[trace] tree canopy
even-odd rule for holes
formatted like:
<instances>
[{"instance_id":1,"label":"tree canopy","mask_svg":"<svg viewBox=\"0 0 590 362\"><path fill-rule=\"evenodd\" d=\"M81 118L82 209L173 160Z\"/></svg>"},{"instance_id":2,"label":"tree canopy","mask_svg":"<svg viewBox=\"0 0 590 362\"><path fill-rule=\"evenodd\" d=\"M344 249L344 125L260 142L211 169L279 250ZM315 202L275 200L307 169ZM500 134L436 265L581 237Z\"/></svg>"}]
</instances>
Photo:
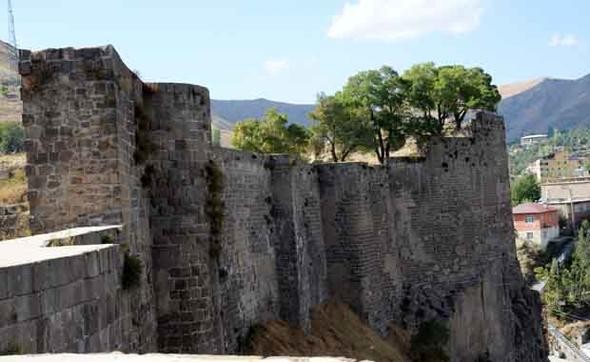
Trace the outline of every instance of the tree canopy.
<instances>
[{"instance_id":1,"label":"tree canopy","mask_svg":"<svg viewBox=\"0 0 590 362\"><path fill-rule=\"evenodd\" d=\"M312 143L317 146L320 154L326 147L333 162L345 161L350 154L365 146L371 140L371 131L364 119L362 113L353 107L349 107L343 94L340 92L333 96L328 96L321 94L318 96L317 105L314 111L310 113L310 117L316 122L311 128L312 134Z\"/></svg>"},{"instance_id":2,"label":"tree canopy","mask_svg":"<svg viewBox=\"0 0 590 362\"><path fill-rule=\"evenodd\" d=\"M541 189L534 175L530 174L525 174L517 179L511 186L511 196L513 205L517 205L526 202L535 202L541 198Z\"/></svg>"},{"instance_id":3,"label":"tree canopy","mask_svg":"<svg viewBox=\"0 0 590 362\"><path fill-rule=\"evenodd\" d=\"M409 103L418 111L422 117L440 133L443 129L446 119L453 120L456 129L460 129L468 111L472 109L480 109L494 111L501 98L496 86L492 84L492 77L480 68L467 68L461 65L451 65L438 67L433 63L416 64L403 74L403 78L407 82Z\"/></svg>"},{"instance_id":4,"label":"tree canopy","mask_svg":"<svg viewBox=\"0 0 590 362\"><path fill-rule=\"evenodd\" d=\"M410 114L407 106L404 83L395 70L388 66L384 66L377 70L363 71L349 78L342 91L342 95L349 106L357 109L361 119L368 121L368 126L372 131L373 137L366 140L365 147L374 150L380 163L385 163L391 152L401 148L405 143L408 133L407 124Z\"/></svg>"},{"instance_id":5,"label":"tree canopy","mask_svg":"<svg viewBox=\"0 0 590 362\"><path fill-rule=\"evenodd\" d=\"M423 63L412 67L402 75L389 66L383 66L378 69L362 71L350 77L341 90L332 95L319 94L315 110L309 115L315 122L310 132L301 126L288 124L286 116L272 109L261 119L246 119L235 126L232 142L235 148L266 153L304 153L307 146L320 154L327 150L333 162L344 161L355 151L374 152L381 164L386 163L393 152L403 147L409 137L421 141L430 136L442 134L447 121L452 121L457 129L461 127L469 110L474 109L494 110L501 97L492 82L492 78L480 68L468 68L459 65L437 66L433 63Z\"/></svg>"},{"instance_id":6,"label":"tree canopy","mask_svg":"<svg viewBox=\"0 0 590 362\"><path fill-rule=\"evenodd\" d=\"M546 282L544 289L543 296L544 302L554 313L564 309L587 307L590 305L590 222L586 220L581 223L571 262L560 265L555 258L545 267L540 267L535 269L538 278Z\"/></svg>"},{"instance_id":7,"label":"tree canopy","mask_svg":"<svg viewBox=\"0 0 590 362\"><path fill-rule=\"evenodd\" d=\"M309 132L305 127L295 124L288 125L287 115L278 112L276 109L269 109L262 119L248 119L237 123L234 128L232 138L232 145L238 149L262 153L278 153L303 154L306 150L309 139Z\"/></svg>"}]
</instances>

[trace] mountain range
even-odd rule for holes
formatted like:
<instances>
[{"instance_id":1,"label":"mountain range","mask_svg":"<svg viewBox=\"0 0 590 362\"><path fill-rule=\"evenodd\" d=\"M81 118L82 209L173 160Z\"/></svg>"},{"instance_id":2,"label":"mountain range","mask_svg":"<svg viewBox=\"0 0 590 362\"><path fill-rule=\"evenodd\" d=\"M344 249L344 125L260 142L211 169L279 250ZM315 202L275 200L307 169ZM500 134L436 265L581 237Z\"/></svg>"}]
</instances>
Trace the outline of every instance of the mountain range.
<instances>
[{"instance_id":1,"label":"mountain range","mask_svg":"<svg viewBox=\"0 0 590 362\"><path fill-rule=\"evenodd\" d=\"M507 141L512 142L524 135L547 132L551 128L565 130L582 127L590 127L590 74L574 80L542 78L499 86L503 98L498 107L498 113L504 116L507 130ZM223 131L226 140L235 123L246 118L261 118L269 108L275 108L280 112L287 114L289 121L306 126L310 124L309 114L314 108L314 104L296 104L272 101L265 99L256 99L252 100L211 100L213 126ZM8 56L9 44L0 41L0 83L5 84L8 79L12 78L13 73L8 64ZM11 114L19 111L18 103L0 96L0 121L20 119L20 114Z\"/></svg>"},{"instance_id":2,"label":"mountain range","mask_svg":"<svg viewBox=\"0 0 590 362\"><path fill-rule=\"evenodd\" d=\"M586 128L590 127L590 74L575 80L555 79L548 78L540 81L533 86L521 92L505 98L500 103L498 107L498 113L504 116L506 124L508 142L515 141L521 136L538 133L546 133L549 129L554 128L561 130L567 130L582 127Z\"/></svg>"},{"instance_id":3,"label":"mountain range","mask_svg":"<svg viewBox=\"0 0 590 362\"><path fill-rule=\"evenodd\" d=\"M230 129L237 122L249 118L261 118L267 110L271 108L276 108L279 112L287 114L289 122L298 124L309 127L310 121L308 114L316 107L312 104L295 104L273 101L261 98L253 100L211 100L211 109L213 116L213 125L221 129Z\"/></svg>"}]
</instances>

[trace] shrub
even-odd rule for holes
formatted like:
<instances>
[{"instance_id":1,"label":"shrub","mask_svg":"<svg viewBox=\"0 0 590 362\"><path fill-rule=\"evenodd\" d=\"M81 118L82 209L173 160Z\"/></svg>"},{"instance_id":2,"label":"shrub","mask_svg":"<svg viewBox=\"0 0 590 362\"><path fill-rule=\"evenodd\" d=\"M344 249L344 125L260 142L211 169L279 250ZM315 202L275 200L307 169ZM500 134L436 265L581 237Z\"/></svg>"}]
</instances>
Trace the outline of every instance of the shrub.
<instances>
[{"instance_id":1,"label":"shrub","mask_svg":"<svg viewBox=\"0 0 590 362\"><path fill-rule=\"evenodd\" d=\"M142 271L142 262L138 257L130 255L129 253L125 253L124 262L122 276L121 280L122 286L124 290L128 290L137 287L140 283L140 279Z\"/></svg>"},{"instance_id":2,"label":"shrub","mask_svg":"<svg viewBox=\"0 0 590 362\"><path fill-rule=\"evenodd\" d=\"M16 122L5 122L0 124L0 153L15 153L24 151L24 142L25 136L23 126Z\"/></svg>"},{"instance_id":3,"label":"shrub","mask_svg":"<svg viewBox=\"0 0 590 362\"><path fill-rule=\"evenodd\" d=\"M411 353L414 361L427 362L442 362L451 361L445 350L450 334L448 327L444 322L436 320L422 322L417 333L411 338Z\"/></svg>"},{"instance_id":4,"label":"shrub","mask_svg":"<svg viewBox=\"0 0 590 362\"><path fill-rule=\"evenodd\" d=\"M72 237L65 237L67 238L53 239L48 241L46 245L48 247L55 247L70 246L74 245L74 238Z\"/></svg>"}]
</instances>

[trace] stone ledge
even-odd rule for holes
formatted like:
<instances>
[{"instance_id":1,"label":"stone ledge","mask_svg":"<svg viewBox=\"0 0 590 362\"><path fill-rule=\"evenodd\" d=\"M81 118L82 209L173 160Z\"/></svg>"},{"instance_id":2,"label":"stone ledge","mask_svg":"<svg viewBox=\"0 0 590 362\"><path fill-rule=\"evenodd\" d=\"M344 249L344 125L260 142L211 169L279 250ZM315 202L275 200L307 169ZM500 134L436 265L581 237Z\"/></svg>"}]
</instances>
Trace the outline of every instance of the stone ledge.
<instances>
[{"instance_id":1,"label":"stone ledge","mask_svg":"<svg viewBox=\"0 0 590 362\"><path fill-rule=\"evenodd\" d=\"M0 268L12 267L20 265L36 263L48 260L75 256L112 247L112 244L79 245L55 247L46 247L49 240L72 238L81 239L92 234L112 230L120 229L121 225L115 225L111 226L89 227L81 227L27 237L3 241L0 241Z\"/></svg>"},{"instance_id":2,"label":"stone ledge","mask_svg":"<svg viewBox=\"0 0 590 362\"><path fill-rule=\"evenodd\" d=\"M125 354L118 352L103 354L56 354L26 355L1 357L0 360L5 361L23 361L46 362L76 362L82 360L90 362L114 361L125 362L181 362L185 361L190 362L245 362L256 361L279 362L372 362L370 361L360 361L339 357L272 357L244 356L226 356L175 354L144 354L140 355L134 354Z\"/></svg>"}]
</instances>

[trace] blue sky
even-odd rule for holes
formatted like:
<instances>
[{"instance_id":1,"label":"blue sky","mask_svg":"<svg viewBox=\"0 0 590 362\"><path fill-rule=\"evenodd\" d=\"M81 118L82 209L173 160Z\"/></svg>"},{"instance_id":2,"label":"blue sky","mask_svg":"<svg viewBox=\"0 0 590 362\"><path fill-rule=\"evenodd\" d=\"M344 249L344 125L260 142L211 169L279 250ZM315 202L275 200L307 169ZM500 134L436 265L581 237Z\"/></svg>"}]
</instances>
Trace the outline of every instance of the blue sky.
<instances>
[{"instance_id":1,"label":"blue sky","mask_svg":"<svg viewBox=\"0 0 590 362\"><path fill-rule=\"evenodd\" d=\"M544 76L564 78L577 78L590 72L590 29L587 25L590 4L588 0L335 0L118 0L83 1L79 0L13 0L19 46L31 49L68 46L78 47L113 44L129 67L139 71L143 79L150 81L173 81L199 84L208 87L214 99L246 99L263 97L276 100L300 103L313 102L318 91L330 93L340 88L349 76L359 71L387 64L401 71L418 62L433 61L439 64L457 63L483 67L500 84ZM7 18L4 10L0 16L0 22L6 24Z\"/></svg>"}]
</instances>

